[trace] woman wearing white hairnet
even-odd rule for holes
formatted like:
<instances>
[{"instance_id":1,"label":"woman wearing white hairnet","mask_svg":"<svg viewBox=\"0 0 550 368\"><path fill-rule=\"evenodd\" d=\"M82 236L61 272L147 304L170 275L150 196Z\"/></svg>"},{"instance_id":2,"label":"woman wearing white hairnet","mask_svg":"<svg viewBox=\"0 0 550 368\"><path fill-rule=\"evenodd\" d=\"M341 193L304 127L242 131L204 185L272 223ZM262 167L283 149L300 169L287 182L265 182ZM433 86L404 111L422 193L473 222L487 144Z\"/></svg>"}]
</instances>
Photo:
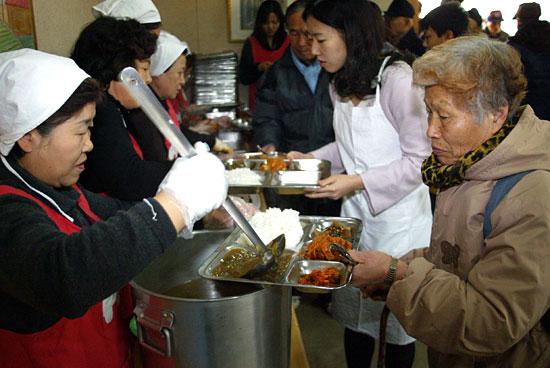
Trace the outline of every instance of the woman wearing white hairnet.
<instances>
[{"instance_id":1,"label":"woman wearing white hairnet","mask_svg":"<svg viewBox=\"0 0 550 368\"><path fill-rule=\"evenodd\" d=\"M128 345L128 322L132 311L127 282L172 244L178 232L191 230L195 221L222 203L227 191L223 165L213 155L203 152L190 159L177 159L155 195L134 205L91 193L75 184L85 167L87 155L93 148L90 138L96 103L101 95L98 84L76 65L72 60L27 49L0 54L0 205L2 209L0 226L0 368L64 367L131 367Z\"/></svg>"},{"instance_id":2,"label":"woman wearing white hairnet","mask_svg":"<svg viewBox=\"0 0 550 368\"><path fill-rule=\"evenodd\" d=\"M152 78L150 85L153 92L172 119L191 143L202 141L215 151L230 150L229 146L211 134L203 134L192 131L186 125L182 124L175 108L168 100L176 98L185 84L186 58L189 52L187 44L167 32L162 31L157 41L157 47L155 52L151 57L150 73ZM178 155L168 142L141 109L121 109L129 131L135 139L143 154L143 160L163 161L172 160Z\"/></svg>"},{"instance_id":3,"label":"woman wearing white hairnet","mask_svg":"<svg viewBox=\"0 0 550 368\"><path fill-rule=\"evenodd\" d=\"M92 14L97 18L103 16L108 16L120 19L134 19L158 36L160 34L161 20L159 11L151 0L106 0L92 7Z\"/></svg>"}]
</instances>

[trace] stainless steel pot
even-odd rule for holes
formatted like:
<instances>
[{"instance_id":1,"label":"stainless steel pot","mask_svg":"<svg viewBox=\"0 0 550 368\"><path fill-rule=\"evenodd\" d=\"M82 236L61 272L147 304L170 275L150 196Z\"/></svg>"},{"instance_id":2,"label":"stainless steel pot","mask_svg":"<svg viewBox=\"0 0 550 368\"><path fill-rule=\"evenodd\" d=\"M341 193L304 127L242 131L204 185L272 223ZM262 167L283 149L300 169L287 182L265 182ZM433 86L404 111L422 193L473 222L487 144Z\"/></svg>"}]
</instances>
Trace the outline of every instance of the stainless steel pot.
<instances>
[{"instance_id":1,"label":"stainless steel pot","mask_svg":"<svg viewBox=\"0 0 550 368\"><path fill-rule=\"evenodd\" d=\"M197 273L198 268L229 234L225 231L197 231L191 240L180 239L162 256L150 265L131 282L136 302L135 312L144 367L240 368L247 367L288 368L290 352L291 289L283 287L263 287L251 284L229 283L202 279Z\"/></svg>"}]
</instances>

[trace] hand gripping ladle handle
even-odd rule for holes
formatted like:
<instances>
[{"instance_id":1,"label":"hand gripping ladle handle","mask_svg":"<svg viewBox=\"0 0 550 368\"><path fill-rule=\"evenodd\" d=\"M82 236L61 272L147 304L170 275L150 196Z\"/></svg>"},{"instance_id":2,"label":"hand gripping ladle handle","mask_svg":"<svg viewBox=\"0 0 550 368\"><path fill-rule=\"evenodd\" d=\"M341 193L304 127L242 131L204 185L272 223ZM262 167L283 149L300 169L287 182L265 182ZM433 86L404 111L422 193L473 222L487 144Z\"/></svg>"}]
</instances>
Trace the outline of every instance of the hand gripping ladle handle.
<instances>
[{"instance_id":1,"label":"hand gripping ladle handle","mask_svg":"<svg viewBox=\"0 0 550 368\"><path fill-rule=\"evenodd\" d=\"M140 103L140 107L162 134L171 144L182 157L191 157L196 155L196 151L188 140L177 127L151 90L142 80L138 72L133 67L127 67L120 72L119 79L127 88L136 101ZM260 254L269 251L266 246L248 221L242 214L231 199L227 197L223 204L224 208L253 244Z\"/></svg>"}]
</instances>

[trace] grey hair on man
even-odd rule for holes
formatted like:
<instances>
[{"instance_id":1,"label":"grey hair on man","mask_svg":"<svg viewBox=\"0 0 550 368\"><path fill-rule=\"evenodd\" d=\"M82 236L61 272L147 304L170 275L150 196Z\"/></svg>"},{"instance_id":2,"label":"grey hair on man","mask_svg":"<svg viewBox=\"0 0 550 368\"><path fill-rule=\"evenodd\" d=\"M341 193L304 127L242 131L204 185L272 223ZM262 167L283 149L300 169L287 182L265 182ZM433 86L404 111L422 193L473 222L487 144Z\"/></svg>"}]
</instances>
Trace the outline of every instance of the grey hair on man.
<instances>
[{"instance_id":1,"label":"grey hair on man","mask_svg":"<svg viewBox=\"0 0 550 368\"><path fill-rule=\"evenodd\" d=\"M304 10L308 2L308 0L296 0L288 6L288 7L285 14L285 22L288 26L288 21L290 17L294 14Z\"/></svg>"}]
</instances>

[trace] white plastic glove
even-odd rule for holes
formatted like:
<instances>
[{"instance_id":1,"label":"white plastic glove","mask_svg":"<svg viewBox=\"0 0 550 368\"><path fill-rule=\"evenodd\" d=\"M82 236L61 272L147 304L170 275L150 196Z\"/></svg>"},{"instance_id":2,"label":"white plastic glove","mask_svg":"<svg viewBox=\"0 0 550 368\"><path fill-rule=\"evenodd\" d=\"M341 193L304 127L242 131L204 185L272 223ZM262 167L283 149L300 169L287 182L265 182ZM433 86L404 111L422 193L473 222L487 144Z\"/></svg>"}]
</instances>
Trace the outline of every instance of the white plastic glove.
<instances>
[{"instance_id":1,"label":"white plastic glove","mask_svg":"<svg viewBox=\"0 0 550 368\"><path fill-rule=\"evenodd\" d=\"M158 192L164 191L172 196L180 209L187 224L186 232L189 234L192 230L194 223L208 213L221 206L227 195L228 184L224 174L225 170L224 166L218 158L212 154L207 152L208 146L199 141L195 146L198 153L196 156L189 158L180 158L176 159L171 169L161 183L158 189Z\"/></svg>"}]
</instances>

